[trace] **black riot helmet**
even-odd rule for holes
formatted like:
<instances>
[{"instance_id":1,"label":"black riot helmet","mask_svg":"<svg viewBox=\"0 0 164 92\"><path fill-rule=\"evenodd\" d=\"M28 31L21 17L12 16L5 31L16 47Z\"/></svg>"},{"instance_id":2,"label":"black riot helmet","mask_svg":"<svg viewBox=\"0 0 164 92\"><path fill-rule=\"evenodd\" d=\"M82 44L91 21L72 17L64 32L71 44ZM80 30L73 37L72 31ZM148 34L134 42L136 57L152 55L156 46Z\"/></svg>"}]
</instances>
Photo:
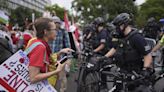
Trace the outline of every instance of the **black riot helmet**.
<instances>
[{"instance_id":1,"label":"black riot helmet","mask_svg":"<svg viewBox=\"0 0 164 92\"><path fill-rule=\"evenodd\" d=\"M93 24L98 25L96 26L100 26L104 25L105 22L103 18L102 17L98 17L94 19Z\"/></svg>"},{"instance_id":2,"label":"black riot helmet","mask_svg":"<svg viewBox=\"0 0 164 92\"><path fill-rule=\"evenodd\" d=\"M118 38L123 38L124 36L124 32L126 28L129 24L131 21L130 15L126 13L122 13L120 14L114 18L113 22L112 20L112 25L113 23L116 27L116 30L115 35L116 33ZM120 27L122 25L124 25L122 30Z\"/></svg>"},{"instance_id":3,"label":"black riot helmet","mask_svg":"<svg viewBox=\"0 0 164 92\"><path fill-rule=\"evenodd\" d=\"M113 22L112 22L115 26L119 26L123 24L128 25L131 21L130 15L127 13L122 13L120 14L114 18Z\"/></svg>"},{"instance_id":4,"label":"black riot helmet","mask_svg":"<svg viewBox=\"0 0 164 92\"><path fill-rule=\"evenodd\" d=\"M88 37L88 36L91 32L92 37L96 32L96 29L94 24L86 24L84 27L83 31L84 39L87 37Z\"/></svg>"},{"instance_id":5,"label":"black riot helmet","mask_svg":"<svg viewBox=\"0 0 164 92\"><path fill-rule=\"evenodd\" d=\"M94 25L92 24L86 24L84 27L84 28L83 32L86 33L91 32L95 32L96 30Z\"/></svg>"},{"instance_id":6,"label":"black riot helmet","mask_svg":"<svg viewBox=\"0 0 164 92\"><path fill-rule=\"evenodd\" d=\"M152 17L148 19L147 22L148 23L150 23L155 22L155 18L153 17Z\"/></svg>"}]
</instances>

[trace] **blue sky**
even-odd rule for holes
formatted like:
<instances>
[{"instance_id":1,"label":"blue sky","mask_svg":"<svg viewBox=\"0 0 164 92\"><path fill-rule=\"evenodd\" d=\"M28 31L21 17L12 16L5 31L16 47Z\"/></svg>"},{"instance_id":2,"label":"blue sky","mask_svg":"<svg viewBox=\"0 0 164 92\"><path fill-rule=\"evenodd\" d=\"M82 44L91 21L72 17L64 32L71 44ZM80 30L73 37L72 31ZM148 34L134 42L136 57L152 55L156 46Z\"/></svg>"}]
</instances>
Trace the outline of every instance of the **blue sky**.
<instances>
[{"instance_id":1,"label":"blue sky","mask_svg":"<svg viewBox=\"0 0 164 92\"><path fill-rule=\"evenodd\" d=\"M52 4L58 4L60 6L64 7L69 10L71 9L71 2L74 0L51 0ZM143 3L144 2L146 1L144 0L136 0L137 5L139 5Z\"/></svg>"}]
</instances>

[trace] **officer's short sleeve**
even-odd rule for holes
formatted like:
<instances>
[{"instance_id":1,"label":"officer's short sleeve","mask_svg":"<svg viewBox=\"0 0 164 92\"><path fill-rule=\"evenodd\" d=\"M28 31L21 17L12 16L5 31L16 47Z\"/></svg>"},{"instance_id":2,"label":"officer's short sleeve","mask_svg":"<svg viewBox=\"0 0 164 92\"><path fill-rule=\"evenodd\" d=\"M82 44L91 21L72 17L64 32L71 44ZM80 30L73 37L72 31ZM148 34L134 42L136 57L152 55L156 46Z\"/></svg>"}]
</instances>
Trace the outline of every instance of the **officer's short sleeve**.
<instances>
[{"instance_id":1,"label":"officer's short sleeve","mask_svg":"<svg viewBox=\"0 0 164 92\"><path fill-rule=\"evenodd\" d=\"M101 33L100 31L100 43L106 43L107 39L107 34L105 30L104 29Z\"/></svg>"},{"instance_id":2,"label":"officer's short sleeve","mask_svg":"<svg viewBox=\"0 0 164 92\"><path fill-rule=\"evenodd\" d=\"M133 36L132 39L132 44L133 44L135 49L142 55L144 56L150 53L151 49L151 47L147 44L145 39L144 38L144 37L139 34L137 34Z\"/></svg>"}]
</instances>

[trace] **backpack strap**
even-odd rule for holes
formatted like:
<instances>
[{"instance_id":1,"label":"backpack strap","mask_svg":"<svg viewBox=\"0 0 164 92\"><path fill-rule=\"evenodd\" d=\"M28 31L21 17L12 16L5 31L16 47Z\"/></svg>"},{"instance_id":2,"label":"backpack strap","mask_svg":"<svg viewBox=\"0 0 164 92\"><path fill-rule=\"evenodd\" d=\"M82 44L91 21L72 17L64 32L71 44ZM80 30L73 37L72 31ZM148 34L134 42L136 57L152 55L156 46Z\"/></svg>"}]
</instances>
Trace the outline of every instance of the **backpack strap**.
<instances>
[{"instance_id":1,"label":"backpack strap","mask_svg":"<svg viewBox=\"0 0 164 92\"><path fill-rule=\"evenodd\" d=\"M44 47L43 43L39 42L36 42L30 46L24 51L27 56L33 49L39 45L43 45Z\"/></svg>"},{"instance_id":2,"label":"backpack strap","mask_svg":"<svg viewBox=\"0 0 164 92\"><path fill-rule=\"evenodd\" d=\"M27 55L36 47L39 45L43 45L44 47L44 44L40 42L36 42L34 43L25 50L24 53ZM44 54L44 62L46 65L46 72L48 72L48 66L49 64L46 60L46 51Z\"/></svg>"}]
</instances>

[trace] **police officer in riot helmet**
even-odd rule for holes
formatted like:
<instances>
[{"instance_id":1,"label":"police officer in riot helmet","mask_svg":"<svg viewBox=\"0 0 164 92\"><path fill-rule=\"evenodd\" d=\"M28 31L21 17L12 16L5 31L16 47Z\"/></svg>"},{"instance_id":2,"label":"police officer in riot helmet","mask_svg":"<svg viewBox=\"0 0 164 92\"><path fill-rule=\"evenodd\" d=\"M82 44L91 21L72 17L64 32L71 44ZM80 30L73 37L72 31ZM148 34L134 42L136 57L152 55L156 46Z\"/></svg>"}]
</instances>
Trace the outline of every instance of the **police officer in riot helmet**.
<instances>
[{"instance_id":1,"label":"police officer in riot helmet","mask_svg":"<svg viewBox=\"0 0 164 92\"><path fill-rule=\"evenodd\" d=\"M93 48L94 48L94 53L95 53L102 55L106 55L104 54L108 51L107 46L108 48L107 42L109 35L108 37L108 33L104 26L105 24L105 22L103 18L100 17L96 18L93 22L93 23L95 26L97 35L96 35Z\"/></svg>"},{"instance_id":2,"label":"police officer in riot helmet","mask_svg":"<svg viewBox=\"0 0 164 92\"><path fill-rule=\"evenodd\" d=\"M137 30L135 30L131 27L129 23L130 23L131 19L129 15L130 14L124 13L120 13L115 19L114 17L113 23L116 27L116 31L113 33L115 38L117 38L118 39L114 41L119 41L118 44L114 44L113 48L104 56L107 57L113 57L115 58L118 65L121 69L125 70L130 72L134 70L135 71L143 74L143 76L148 77L152 74L152 70L151 66L152 62L152 57L150 53L151 48L148 46L143 36L140 35Z\"/></svg>"},{"instance_id":3,"label":"police officer in riot helmet","mask_svg":"<svg viewBox=\"0 0 164 92\"><path fill-rule=\"evenodd\" d=\"M143 32L145 36L146 37L151 38L156 40L161 30L160 31L160 26L159 25L156 21L154 17L152 17L148 19L147 23L144 28Z\"/></svg>"},{"instance_id":4,"label":"police officer in riot helmet","mask_svg":"<svg viewBox=\"0 0 164 92\"><path fill-rule=\"evenodd\" d=\"M92 40L92 39L95 35L96 30L94 25L92 24L87 24L84 26L83 33L83 40L88 41L88 40Z\"/></svg>"},{"instance_id":5,"label":"police officer in riot helmet","mask_svg":"<svg viewBox=\"0 0 164 92\"><path fill-rule=\"evenodd\" d=\"M94 43L92 43L94 55L95 56L91 57L90 62L91 64L91 62L99 66L103 66L104 64L105 63L100 60L96 58L102 56L103 56L109 51L111 43L111 41L110 43L111 39L109 35L109 33L106 27L105 26L105 22L103 18L99 17L95 19L92 23L94 26L96 30L96 31L93 32L96 33L96 36L93 37L94 40L92 42ZM106 75L102 74L101 77L102 81L106 81L107 78ZM101 86L102 89L106 89L107 88L107 84L106 83L102 83Z\"/></svg>"},{"instance_id":6,"label":"police officer in riot helmet","mask_svg":"<svg viewBox=\"0 0 164 92\"><path fill-rule=\"evenodd\" d=\"M83 29L83 43L82 50L86 53L84 54L92 52L93 50L93 43L96 35L96 31L94 25L92 24L86 24Z\"/></svg>"}]
</instances>

